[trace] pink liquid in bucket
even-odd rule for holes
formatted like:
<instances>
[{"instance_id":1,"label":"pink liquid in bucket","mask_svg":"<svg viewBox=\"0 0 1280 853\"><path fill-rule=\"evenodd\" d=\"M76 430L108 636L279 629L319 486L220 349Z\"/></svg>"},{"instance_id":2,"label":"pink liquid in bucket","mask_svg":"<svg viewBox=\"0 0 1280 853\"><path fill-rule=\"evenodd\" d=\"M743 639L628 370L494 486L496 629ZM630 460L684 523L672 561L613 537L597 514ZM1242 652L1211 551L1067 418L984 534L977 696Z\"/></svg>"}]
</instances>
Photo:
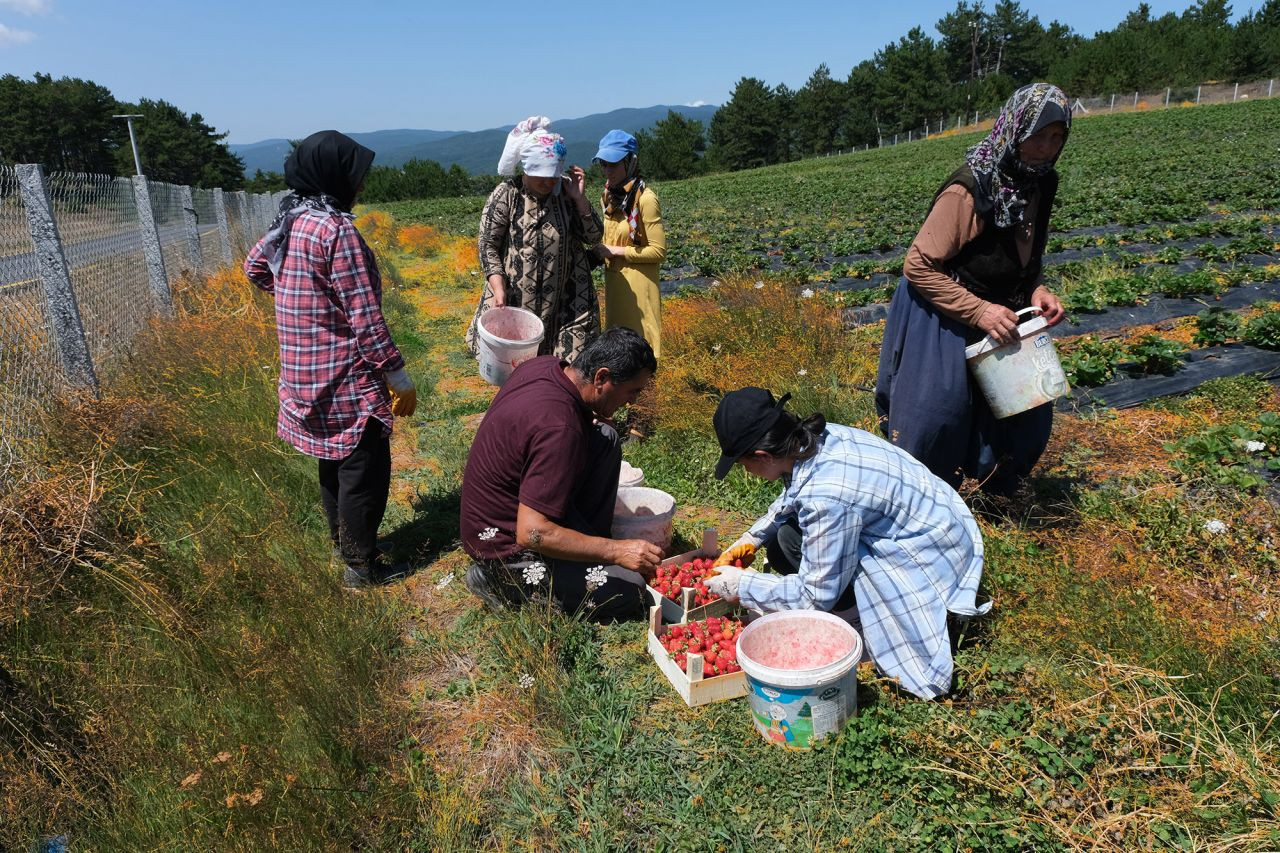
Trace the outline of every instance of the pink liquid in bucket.
<instances>
[{"instance_id":1,"label":"pink liquid in bucket","mask_svg":"<svg viewBox=\"0 0 1280 853\"><path fill-rule=\"evenodd\" d=\"M521 308L505 307L491 309L482 314L477 325L477 343L476 348L480 375L489 383L501 386L518 365L536 356L544 334L544 329L541 319L531 312Z\"/></svg>"},{"instance_id":2,"label":"pink liquid in bucket","mask_svg":"<svg viewBox=\"0 0 1280 853\"><path fill-rule=\"evenodd\" d=\"M848 623L836 616L815 611L783 611L758 618L745 628L738 644L738 661L748 678L748 699L753 721L759 733L768 741L790 749L809 750L814 741L837 733L856 711L856 666L862 654L862 639Z\"/></svg>"}]
</instances>

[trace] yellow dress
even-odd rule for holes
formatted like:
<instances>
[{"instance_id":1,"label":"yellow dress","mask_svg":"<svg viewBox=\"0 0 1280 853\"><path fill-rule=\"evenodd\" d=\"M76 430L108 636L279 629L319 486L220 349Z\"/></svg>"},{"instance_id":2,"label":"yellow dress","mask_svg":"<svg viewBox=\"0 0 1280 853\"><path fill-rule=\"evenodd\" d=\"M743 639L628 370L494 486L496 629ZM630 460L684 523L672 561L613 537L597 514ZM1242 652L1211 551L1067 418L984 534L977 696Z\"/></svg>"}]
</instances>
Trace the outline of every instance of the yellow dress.
<instances>
[{"instance_id":1,"label":"yellow dress","mask_svg":"<svg viewBox=\"0 0 1280 853\"><path fill-rule=\"evenodd\" d=\"M640 332L650 344L656 357L661 358L660 336L661 318L659 283L659 268L666 254L666 243L658 200L652 189L646 186L636 200L639 213L635 243L631 240L629 224L620 211L604 218L604 245L627 247L625 258L610 258L605 267L605 327L625 326Z\"/></svg>"}]
</instances>

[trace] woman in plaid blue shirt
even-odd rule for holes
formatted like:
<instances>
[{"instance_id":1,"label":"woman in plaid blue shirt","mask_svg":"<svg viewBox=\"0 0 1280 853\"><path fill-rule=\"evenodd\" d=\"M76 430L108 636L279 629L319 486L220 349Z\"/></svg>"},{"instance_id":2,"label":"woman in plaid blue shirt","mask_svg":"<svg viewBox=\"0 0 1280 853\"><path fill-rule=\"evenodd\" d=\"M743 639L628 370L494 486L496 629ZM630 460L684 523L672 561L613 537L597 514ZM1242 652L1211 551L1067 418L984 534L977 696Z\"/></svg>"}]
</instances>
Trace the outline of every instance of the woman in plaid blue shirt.
<instances>
[{"instance_id":1,"label":"woman in plaid blue shirt","mask_svg":"<svg viewBox=\"0 0 1280 853\"><path fill-rule=\"evenodd\" d=\"M863 430L827 423L822 413L801 420L784 409L789 394L776 401L765 388L744 388L725 395L713 419L722 452L715 474L721 480L736 463L755 476L784 482L784 489L767 512L720 557L721 572L706 583L715 594L763 612L793 609L856 610L868 651L878 668L916 696L933 699L951 690L953 663L947 616L970 617L986 612L991 604L976 605L983 564L983 543L975 520L957 493L907 452ZM763 546L776 575L726 565L737 558L746 567Z\"/></svg>"}]
</instances>

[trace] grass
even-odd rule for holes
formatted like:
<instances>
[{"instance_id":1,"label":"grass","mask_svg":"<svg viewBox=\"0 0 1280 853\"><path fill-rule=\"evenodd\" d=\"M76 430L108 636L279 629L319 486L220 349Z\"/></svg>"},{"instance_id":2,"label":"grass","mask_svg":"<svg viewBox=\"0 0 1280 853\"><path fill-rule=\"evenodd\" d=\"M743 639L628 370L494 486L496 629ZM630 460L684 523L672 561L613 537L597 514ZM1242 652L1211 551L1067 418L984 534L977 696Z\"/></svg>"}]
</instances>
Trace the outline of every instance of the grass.
<instances>
[{"instance_id":1,"label":"grass","mask_svg":"<svg viewBox=\"0 0 1280 853\"><path fill-rule=\"evenodd\" d=\"M273 439L275 345L266 301L231 274L180 294L180 319L149 331L99 404L86 401L59 411L22 487L3 496L0 544L0 824L19 842L62 831L87 849L837 849L1273 849L1280 845L1280 744L1274 708L1280 688L1280 622L1272 592L1280 558L1273 492L1232 488L1178 466L1183 441L1216 429L1259 426L1259 413L1280 408L1276 389L1256 379L1215 380L1189 396L1134 409L1058 418L1049 450L1009 516L980 520L988 553L982 593L994 599L993 615L972 627L957 654L957 691L947 702L914 702L865 667L860 671L859 714L837 738L808 754L787 753L760 740L741 701L687 709L648 658L639 625L595 627L537 606L496 616L480 609L460 582L467 560L456 543L459 482L472 435L492 396L460 345L480 287L473 243L443 228L409 233L391 216L363 222L385 269L385 309L420 390L420 411L395 427L393 504L384 530L420 571L391 591L348 597L337 591L309 462ZM717 287L667 300L653 437L625 451L650 482L678 497L678 541L692 543L709 524L728 542L766 506L774 491L737 473L718 483L709 418L717 390L752 383L795 393L794 410L823 409L834 421L873 428L870 397L881 327L840 328L836 296L803 297L790 277L725 275ZM721 203L727 188L711 178L683 190ZM895 157L935 157L943 142L893 152Z\"/></svg>"},{"instance_id":2,"label":"grass","mask_svg":"<svg viewBox=\"0 0 1280 853\"><path fill-rule=\"evenodd\" d=\"M7 604L1 624L6 701L24 713L5 715L0 726L0 818L9 841L67 832L75 847L96 849L254 849L266 842L292 849L327 845L335 837L359 838L371 827L369 809L353 802L393 802L382 766L401 726L384 705L383 689L398 642L397 600L381 596L354 598L339 591L316 498L313 464L274 440L275 346L268 299L253 295L240 275L223 274L188 289L181 319L146 332L100 402L75 401L52 415L48 436L21 489L5 496L6 533L0 542L5 591L26 586L28 595Z\"/></svg>"},{"instance_id":3,"label":"grass","mask_svg":"<svg viewBox=\"0 0 1280 853\"><path fill-rule=\"evenodd\" d=\"M1265 847L1278 842L1274 808L1280 777L1271 713L1280 679L1266 585L1276 568L1274 511L1264 498L1178 480L1163 444L1212 424L1244 421L1278 401L1266 382L1234 380L1209 384L1174 413L1158 407L1063 420L1015 520L982 522L989 555L983 590L997 601L995 615L974 631L957 657L958 691L946 704L911 702L864 669L858 719L834 742L806 756L781 752L758 739L740 702L688 710L656 673L637 626L595 628L536 609L500 617L478 612L458 582L436 590L435 578L457 574L466 560L456 551L442 554L429 576L414 668L450 672L421 694L416 745L439 779L466 786L478 768L499 768L466 788L472 806L420 792L422 831L408 833L422 849L757 849L764 846L824 849L1120 849L1212 846ZM798 296L788 281L726 276L715 289L670 300L664 306L664 342L670 354L660 371L654 437L627 449L628 460L678 500L677 547L696 542L707 524L729 539L768 505L773 490L736 473L720 483L709 475L717 450L708 425L716 391L736 377L797 394L797 410L819 408L864 428L874 426L866 387L873 381L880 329L841 330L829 301ZM454 494L466 440L490 391L456 375L456 340L443 339L429 359L456 390L430 407L419 430L421 452L437 461L439 473L420 484L432 494ZM471 309L475 282L467 274L423 288L406 275L406 297L442 308L439 329L458 335ZM1201 527L1211 517L1224 520L1229 533L1213 538Z\"/></svg>"}]
</instances>

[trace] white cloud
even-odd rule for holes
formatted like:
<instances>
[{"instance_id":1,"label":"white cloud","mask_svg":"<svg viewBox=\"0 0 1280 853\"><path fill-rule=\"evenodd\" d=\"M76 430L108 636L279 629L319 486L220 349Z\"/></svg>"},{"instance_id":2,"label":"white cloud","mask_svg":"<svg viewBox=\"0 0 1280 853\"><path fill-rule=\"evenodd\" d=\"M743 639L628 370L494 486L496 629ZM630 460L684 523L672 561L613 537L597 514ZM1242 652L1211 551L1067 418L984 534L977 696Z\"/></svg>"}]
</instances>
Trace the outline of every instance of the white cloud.
<instances>
[{"instance_id":1,"label":"white cloud","mask_svg":"<svg viewBox=\"0 0 1280 853\"><path fill-rule=\"evenodd\" d=\"M28 15L43 14L52 10L52 0L0 0L0 8L9 10Z\"/></svg>"},{"instance_id":2,"label":"white cloud","mask_svg":"<svg viewBox=\"0 0 1280 853\"><path fill-rule=\"evenodd\" d=\"M699 107L707 105L708 102L699 99L685 105L691 107ZM4 0L0 0L0 2L4 2Z\"/></svg>"},{"instance_id":3,"label":"white cloud","mask_svg":"<svg viewBox=\"0 0 1280 853\"><path fill-rule=\"evenodd\" d=\"M21 45L30 42L36 37L34 33L26 30L14 29L0 23L0 48Z\"/></svg>"}]
</instances>

